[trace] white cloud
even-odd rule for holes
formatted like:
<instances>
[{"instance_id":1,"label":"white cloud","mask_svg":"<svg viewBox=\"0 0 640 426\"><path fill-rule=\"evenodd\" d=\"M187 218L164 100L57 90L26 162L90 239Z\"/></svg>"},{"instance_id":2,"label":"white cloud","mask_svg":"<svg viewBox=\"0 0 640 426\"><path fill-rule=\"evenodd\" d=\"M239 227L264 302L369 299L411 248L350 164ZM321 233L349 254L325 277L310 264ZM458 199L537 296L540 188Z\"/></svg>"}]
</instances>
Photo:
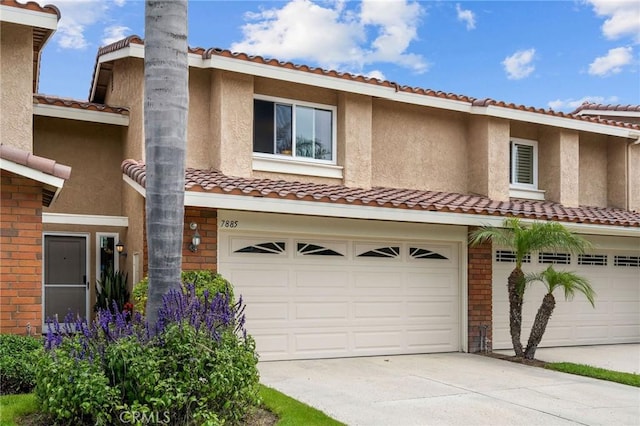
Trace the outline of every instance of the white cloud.
<instances>
[{"instance_id":1,"label":"white cloud","mask_svg":"<svg viewBox=\"0 0 640 426\"><path fill-rule=\"evenodd\" d=\"M423 12L422 7L416 2L411 3L404 0L388 1L363 0L359 10L347 9L344 1L316 3L310 0L292 0L280 8L273 8L245 14L245 19L251 21L242 26L244 39L231 45L232 50L289 60L297 59L316 63L324 67L361 73L365 66L378 62L389 62L398 64L419 73L427 70L427 63L421 56L407 52L410 43L417 38L417 30L419 19Z\"/></svg>"},{"instance_id":2,"label":"white cloud","mask_svg":"<svg viewBox=\"0 0 640 426\"><path fill-rule=\"evenodd\" d=\"M126 26L118 25L111 25L113 26L106 27L103 32L103 37L101 41L102 46L108 45L124 38L128 35L126 34L132 30Z\"/></svg>"},{"instance_id":3,"label":"white cloud","mask_svg":"<svg viewBox=\"0 0 640 426\"><path fill-rule=\"evenodd\" d=\"M601 57L597 57L589 66L588 74L604 77L613 74L619 73L622 69L622 67L628 64L632 61L632 47L620 47L618 48L610 49L606 55Z\"/></svg>"},{"instance_id":4,"label":"white cloud","mask_svg":"<svg viewBox=\"0 0 640 426\"><path fill-rule=\"evenodd\" d=\"M640 43L640 7L636 1L632 0L585 0L592 5L595 12L598 16L607 17L602 27L602 31L605 36L610 39L617 39L626 36L631 36L636 43Z\"/></svg>"},{"instance_id":5,"label":"white cloud","mask_svg":"<svg viewBox=\"0 0 640 426\"><path fill-rule=\"evenodd\" d=\"M583 98L577 99L570 98L562 100L560 99L548 102L548 106L552 109L556 111L565 111L569 112L573 111L585 102L603 104L610 104L617 103L619 98L615 96L612 96L607 98L600 96L584 96Z\"/></svg>"},{"instance_id":6,"label":"white cloud","mask_svg":"<svg viewBox=\"0 0 640 426\"><path fill-rule=\"evenodd\" d=\"M470 10L465 10L461 8L460 4L456 4L457 17L459 21L465 22L467 30L475 29L475 14Z\"/></svg>"},{"instance_id":7,"label":"white cloud","mask_svg":"<svg viewBox=\"0 0 640 426\"><path fill-rule=\"evenodd\" d=\"M123 6L126 0L116 0L112 2L101 0L57 0L53 1L47 0L37 0L42 5L53 3L59 8L61 14L61 18L58 24L58 29L54 35L54 39L61 48L68 49L86 49L90 44L86 37L86 32L89 27L95 24L105 21L108 17L109 11L113 5L119 6Z\"/></svg>"},{"instance_id":8,"label":"white cloud","mask_svg":"<svg viewBox=\"0 0 640 426\"><path fill-rule=\"evenodd\" d=\"M384 74L379 70L374 70L364 74L367 76L365 77L374 78L380 80L386 80L386 78Z\"/></svg>"},{"instance_id":9,"label":"white cloud","mask_svg":"<svg viewBox=\"0 0 640 426\"><path fill-rule=\"evenodd\" d=\"M517 51L513 55L506 57L502 63L509 79L518 80L529 76L536 69L532 64L535 54L535 49L531 48L531 49Z\"/></svg>"}]
</instances>

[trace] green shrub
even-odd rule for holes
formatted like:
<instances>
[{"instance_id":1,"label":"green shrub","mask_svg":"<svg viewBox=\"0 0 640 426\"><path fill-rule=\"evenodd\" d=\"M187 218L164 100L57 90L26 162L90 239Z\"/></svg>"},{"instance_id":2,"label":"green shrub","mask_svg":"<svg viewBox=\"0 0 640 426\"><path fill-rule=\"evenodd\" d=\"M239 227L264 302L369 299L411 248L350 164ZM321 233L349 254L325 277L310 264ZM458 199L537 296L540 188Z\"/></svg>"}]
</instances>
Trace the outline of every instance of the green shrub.
<instances>
[{"instance_id":1,"label":"green shrub","mask_svg":"<svg viewBox=\"0 0 640 426\"><path fill-rule=\"evenodd\" d=\"M244 306L240 303L230 304L228 296L219 292L215 297L197 296L193 284L180 291L173 290L164 297L155 336L150 335L144 318L137 312L99 310L92 324L80 319L66 329L54 321L44 344L48 350L37 365L38 380L35 392L44 410L55 422L65 424L129 424L146 423L145 418L155 423L178 425L215 425L239 423L249 409L259 403L259 379L254 341L244 330ZM73 323L73 318L67 318L63 323Z\"/></svg>"},{"instance_id":2,"label":"green shrub","mask_svg":"<svg viewBox=\"0 0 640 426\"><path fill-rule=\"evenodd\" d=\"M0 334L0 394L18 394L31 392L35 384L34 364L37 357L38 349L43 347L42 341L36 337L20 335L4 334Z\"/></svg>"},{"instance_id":3,"label":"green shrub","mask_svg":"<svg viewBox=\"0 0 640 426\"><path fill-rule=\"evenodd\" d=\"M209 270L196 270L194 271L182 271L182 277L183 285L190 284L194 285L198 297L202 297L205 290L208 290L210 295L213 296L218 293L228 294L231 304L235 303L234 298L232 285L225 279L221 275ZM132 294L134 305L134 309L144 315L145 313L148 291L148 277L146 277L134 285Z\"/></svg>"},{"instance_id":4,"label":"green shrub","mask_svg":"<svg viewBox=\"0 0 640 426\"><path fill-rule=\"evenodd\" d=\"M126 274L122 271L114 271L111 269L101 272L101 278L96 283L96 292L97 300L94 309L111 309L114 302L115 302L119 311L123 310L127 302L129 302L130 296L127 286L128 274Z\"/></svg>"}]
</instances>

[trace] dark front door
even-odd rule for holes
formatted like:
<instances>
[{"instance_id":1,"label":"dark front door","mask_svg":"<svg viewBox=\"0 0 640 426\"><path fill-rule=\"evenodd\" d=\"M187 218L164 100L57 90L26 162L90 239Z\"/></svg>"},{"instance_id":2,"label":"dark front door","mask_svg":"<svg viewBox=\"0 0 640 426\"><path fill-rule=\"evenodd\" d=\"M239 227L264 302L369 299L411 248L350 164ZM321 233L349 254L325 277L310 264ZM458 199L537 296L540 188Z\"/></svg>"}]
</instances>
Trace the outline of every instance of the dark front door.
<instances>
[{"instance_id":1,"label":"dark front door","mask_svg":"<svg viewBox=\"0 0 640 426\"><path fill-rule=\"evenodd\" d=\"M87 237L80 236L44 235L44 302L45 306L44 313L44 320L57 318L61 324L66 316L70 311L74 316L88 317L88 307Z\"/></svg>"}]
</instances>

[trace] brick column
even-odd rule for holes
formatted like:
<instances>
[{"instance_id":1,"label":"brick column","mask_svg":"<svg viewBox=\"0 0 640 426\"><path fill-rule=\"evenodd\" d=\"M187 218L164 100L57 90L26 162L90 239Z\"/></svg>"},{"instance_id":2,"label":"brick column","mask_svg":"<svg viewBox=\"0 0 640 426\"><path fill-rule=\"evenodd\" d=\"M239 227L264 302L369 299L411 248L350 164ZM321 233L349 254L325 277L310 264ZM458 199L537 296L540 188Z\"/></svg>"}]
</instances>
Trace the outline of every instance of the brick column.
<instances>
[{"instance_id":1,"label":"brick column","mask_svg":"<svg viewBox=\"0 0 640 426\"><path fill-rule=\"evenodd\" d=\"M482 349L481 334L484 327L486 327L486 334L489 341L492 339L492 248L491 243L485 243L472 247L468 246L468 352L478 352ZM491 349L490 341L487 349Z\"/></svg>"},{"instance_id":2,"label":"brick column","mask_svg":"<svg viewBox=\"0 0 640 426\"><path fill-rule=\"evenodd\" d=\"M32 334L39 334L42 330L42 187L39 182L2 170L1 180L0 229L0 333L27 334L28 325Z\"/></svg>"},{"instance_id":3,"label":"brick column","mask_svg":"<svg viewBox=\"0 0 640 426\"><path fill-rule=\"evenodd\" d=\"M217 210L207 208L185 207L182 261L182 270L208 270L217 271ZM196 252L191 252L188 247L195 232L189 228L190 222L195 222L198 226L197 230L201 238L201 243Z\"/></svg>"}]
</instances>

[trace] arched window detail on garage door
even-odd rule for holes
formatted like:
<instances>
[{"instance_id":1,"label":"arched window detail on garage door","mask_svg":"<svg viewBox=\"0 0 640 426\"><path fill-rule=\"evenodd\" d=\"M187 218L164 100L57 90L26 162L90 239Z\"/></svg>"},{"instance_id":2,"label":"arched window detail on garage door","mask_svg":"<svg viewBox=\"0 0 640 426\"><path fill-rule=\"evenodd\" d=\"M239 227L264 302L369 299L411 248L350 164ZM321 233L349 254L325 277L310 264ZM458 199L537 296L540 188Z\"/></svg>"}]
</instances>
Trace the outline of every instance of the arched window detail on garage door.
<instances>
[{"instance_id":1,"label":"arched window detail on garage door","mask_svg":"<svg viewBox=\"0 0 640 426\"><path fill-rule=\"evenodd\" d=\"M399 246L392 246L388 247L383 247L367 251L362 253L357 256L359 257L370 257L391 258L395 258L399 257L400 251Z\"/></svg>"},{"instance_id":2,"label":"arched window detail on garage door","mask_svg":"<svg viewBox=\"0 0 640 426\"><path fill-rule=\"evenodd\" d=\"M235 253L245 253L268 254L281 254L285 252L285 242L269 242L247 246L241 249L235 250Z\"/></svg>"},{"instance_id":3,"label":"arched window detail on garage door","mask_svg":"<svg viewBox=\"0 0 640 426\"><path fill-rule=\"evenodd\" d=\"M298 253L306 256L310 255L317 256L344 256L344 255L331 249L314 244L306 243L298 243L297 246Z\"/></svg>"},{"instance_id":4,"label":"arched window detail on garage door","mask_svg":"<svg viewBox=\"0 0 640 426\"><path fill-rule=\"evenodd\" d=\"M431 259L448 260L448 258L439 253L425 249L413 247L410 247L409 250L411 258L416 259Z\"/></svg>"}]
</instances>

